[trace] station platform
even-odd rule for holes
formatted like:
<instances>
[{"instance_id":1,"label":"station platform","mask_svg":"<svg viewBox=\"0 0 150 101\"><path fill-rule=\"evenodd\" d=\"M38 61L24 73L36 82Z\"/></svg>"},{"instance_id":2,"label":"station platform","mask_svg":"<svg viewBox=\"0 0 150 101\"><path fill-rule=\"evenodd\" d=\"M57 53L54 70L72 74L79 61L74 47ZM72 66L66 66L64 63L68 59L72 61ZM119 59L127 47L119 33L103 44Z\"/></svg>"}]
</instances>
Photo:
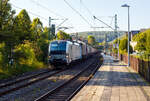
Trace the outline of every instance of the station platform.
<instances>
[{"instance_id":1,"label":"station platform","mask_svg":"<svg viewBox=\"0 0 150 101\"><path fill-rule=\"evenodd\" d=\"M120 62L114 62L114 60L111 56L103 55L104 59L104 63L103 64L95 74L93 78L78 92L76 96L75 95L71 101L150 101L150 86L145 80L141 78L139 74L134 71L129 67Z\"/></svg>"}]
</instances>

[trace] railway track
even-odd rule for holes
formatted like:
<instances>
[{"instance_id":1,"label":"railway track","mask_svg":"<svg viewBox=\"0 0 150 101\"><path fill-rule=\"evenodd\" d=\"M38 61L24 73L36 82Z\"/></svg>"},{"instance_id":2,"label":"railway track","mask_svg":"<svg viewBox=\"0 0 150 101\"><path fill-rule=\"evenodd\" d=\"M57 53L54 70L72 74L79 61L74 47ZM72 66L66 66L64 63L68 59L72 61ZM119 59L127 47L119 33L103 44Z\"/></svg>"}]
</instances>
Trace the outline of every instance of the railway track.
<instances>
[{"instance_id":1,"label":"railway track","mask_svg":"<svg viewBox=\"0 0 150 101\"><path fill-rule=\"evenodd\" d=\"M28 86L32 84L40 81L50 77L61 72L65 71L67 69L61 69L63 70L53 71L46 71L33 75L18 79L14 81L8 83L2 84L0 86L1 90L0 88L0 97L4 95L15 91Z\"/></svg>"},{"instance_id":2,"label":"railway track","mask_svg":"<svg viewBox=\"0 0 150 101\"><path fill-rule=\"evenodd\" d=\"M95 62L94 60L94 63L92 63L89 65L84 69L78 73L72 78L69 80L65 82L59 86L49 91L43 95L33 101L68 101L83 87L94 74L99 67L100 66L98 58Z\"/></svg>"}]
</instances>

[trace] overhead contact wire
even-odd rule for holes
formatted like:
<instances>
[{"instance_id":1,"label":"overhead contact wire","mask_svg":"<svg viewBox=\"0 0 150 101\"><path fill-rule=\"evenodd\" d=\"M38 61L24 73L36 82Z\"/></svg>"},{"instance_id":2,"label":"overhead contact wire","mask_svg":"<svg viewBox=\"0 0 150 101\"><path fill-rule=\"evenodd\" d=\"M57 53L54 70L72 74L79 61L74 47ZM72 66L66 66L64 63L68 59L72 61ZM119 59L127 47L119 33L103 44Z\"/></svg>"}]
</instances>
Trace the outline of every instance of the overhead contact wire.
<instances>
[{"instance_id":1,"label":"overhead contact wire","mask_svg":"<svg viewBox=\"0 0 150 101\"><path fill-rule=\"evenodd\" d=\"M46 19L46 18L39 15L29 11L27 12L33 15L43 19L47 21L49 19ZM22 11L23 8L17 6L11 3L13 7L18 8L16 9L21 9Z\"/></svg>"},{"instance_id":2,"label":"overhead contact wire","mask_svg":"<svg viewBox=\"0 0 150 101\"><path fill-rule=\"evenodd\" d=\"M88 25L90 25L91 28L92 26L80 13L75 9L65 0L63 1L75 12L85 21Z\"/></svg>"}]
</instances>

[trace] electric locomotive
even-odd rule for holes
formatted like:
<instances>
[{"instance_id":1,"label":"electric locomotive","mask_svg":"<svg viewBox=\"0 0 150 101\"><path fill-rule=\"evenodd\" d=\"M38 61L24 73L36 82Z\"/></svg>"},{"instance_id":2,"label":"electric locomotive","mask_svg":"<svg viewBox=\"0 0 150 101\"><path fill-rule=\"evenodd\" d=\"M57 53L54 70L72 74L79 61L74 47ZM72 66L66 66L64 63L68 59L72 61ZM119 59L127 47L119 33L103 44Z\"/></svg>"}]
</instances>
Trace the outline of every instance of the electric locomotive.
<instances>
[{"instance_id":1,"label":"electric locomotive","mask_svg":"<svg viewBox=\"0 0 150 101\"><path fill-rule=\"evenodd\" d=\"M59 65L66 64L68 65L72 62L77 60L82 59L82 49L80 44L79 43L63 40L57 40L52 42L51 42L49 46L49 51L48 56L49 54L48 59L49 63L53 65Z\"/></svg>"}]
</instances>

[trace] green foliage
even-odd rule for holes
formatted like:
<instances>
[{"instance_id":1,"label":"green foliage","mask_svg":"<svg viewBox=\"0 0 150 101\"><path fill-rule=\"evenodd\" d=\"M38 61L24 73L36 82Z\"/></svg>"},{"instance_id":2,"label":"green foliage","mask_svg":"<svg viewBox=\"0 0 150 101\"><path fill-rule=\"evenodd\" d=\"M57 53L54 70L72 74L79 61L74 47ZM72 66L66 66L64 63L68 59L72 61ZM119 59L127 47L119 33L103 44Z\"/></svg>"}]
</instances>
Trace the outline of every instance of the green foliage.
<instances>
[{"instance_id":1,"label":"green foliage","mask_svg":"<svg viewBox=\"0 0 150 101\"><path fill-rule=\"evenodd\" d=\"M11 5L9 4L9 0L0 0L0 4L2 3L2 5L0 5L0 7L1 8L3 9L0 9L0 14L1 12L0 21L0 42L4 42L9 40L7 39L13 39L14 38L13 35L14 33L12 31L13 27L13 23L15 11L11 9Z\"/></svg>"},{"instance_id":2,"label":"green foliage","mask_svg":"<svg viewBox=\"0 0 150 101\"><path fill-rule=\"evenodd\" d=\"M0 51L1 57L0 61L1 59L0 64L1 62L0 67L4 67L7 66L7 65L9 61L9 57L10 57L8 53L11 52L8 50L10 50L8 45L4 43L0 43Z\"/></svg>"},{"instance_id":3,"label":"green foliage","mask_svg":"<svg viewBox=\"0 0 150 101\"><path fill-rule=\"evenodd\" d=\"M45 27L42 34L41 35L42 38L47 39L48 39L49 29L46 27Z\"/></svg>"},{"instance_id":4,"label":"green foliage","mask_svg":"<svg viewBox=\"0 0 150 101\"><path fill-rule=\"evenodd\" d=\"M4 58L3 54L4 52L4 48L5 44L3 43L1 44L0 45L0 68L2 68L2 64L4 63Z\"/></svg>"},{"instance_id":5,"label":"green foliage","mask_svg":"<svg viewBox=\"0 0 150 101\"><path fill-rule=\"evenodd\" d=\"M60 40L71 40L72 39L69 34L66 33L60 30L57 34L57 39Z\"/></svg>"},{"instance_id":6,"label":"green foliage","mask_svg":"<svg viewBox=\"0 0 150 101\"><path fill-rule=\"evenodd\" d=\"M79 31L78 36L83 36L81 37L88 39L86 38L90 35L92 35L97 39L95 40L99 40L99 42L103 42L104 41L106 37L105 38L105 34L109 34L107 37L107 42L110 42L114 40L115 38L116 40L116 33L113 32L115 31L87 31L85 32L80 32ZM118 31L118 32L120 35L121 36L125 34L125 32L123 31Z\"/></svg>"},{"instance_id":7,"label":"green foliage","mask_svg":"<svg viewBox=\"0 0 150 101\"><path fill-rule=\"evenodd\" d=\"M121 40L120 43L119 48L120 52L124 52L122 53L127 52L127 46L128 42L127 38L125 38Z\"/></svg>"},{"instance_id":8,"label":"green foliage","mask_svg":"<svg viewBox=\"0 0 150 101\"><path fill-rule=\"evenodd\" d=\"M47 63L48 50L48 46L49 44L48 40L45 40L41 38L41 39L38 40L38 47L39 45L41 52L42 50L42 54L39 56L38 60L40 61L44 61L42 62ZM37 54L38 54L38 53L37 52Z\"/></svg>"},{"instance_id":9,"label":"green foliage","mask_svg":"<svg viewBox=\"0 0 150 101\"><path fill-rule=\"evenodd\" d=\"M96 43L95 37L91 35L89 35L88 38L88 44L93 45L97 44Z\"/></svg>"},{"instance_id":10,"label":"green foliage","mask_svg":"<svg viewBox=\"0 0 150 101\"><path fill-rule=\"evenodd\" d=\"M52 28L49 28L45 27L42 34L41 33L41 37L42 37L49 40L53 40L56 36L51 33L49 33L51 29Z\"/></svg>"},{"instance_id":11,"label":"green foliage","mask_svg":"<svg viewBox=\"0 0 150 101\"><path fill-rule=\"evenodd\" d=\"M113 54L114 53L118 54L116 53L118 53L118 48L117 47L119 46L117 46L119 41L119 45L120 45L120 40L118 41L118 39L117 39L113 41L113 46L115 47L112 47Z\"/></svg>"},{"instance_id":12,"label":"green foliage","mask_svg":"<svg viewBox=\"0 0 150 101\"><path fill-rule=\"evenodd\" d=\"M0 10L1 13L2 11L2 15L0 19L0 79L3 78L8 77L36 69L43 67L44 67L44 63L48 62L47 61L48 41L48 35L50 28L45 27L43 30L43 25L39 18L35 18L32 23L31 21L27 11L25 9L21 10L21 11L18 15L14 16L15 12L15 11L11 9L11 5L9 4L9 0L0 0L0 4L1 4L2 2L2 6L0 5L0 9L2 7ZM15 60L14 61L13 65L11 65L9 64L11 59ZM54 37L53 35L49 36L51 37L50 39L51 41Z\"/></svg>"},{"instance_id":13,"label":"green foliage","mask_svg":"<svg viewBox=\"0 0 150 101\"><path fill-rule=\"evenodd\" d=\"M34 43L32 43L28 41L25 41L21 44L17 45L14 49L13 60L14 58L14 64L12 66L8 65L8 58L7 54L8 54L6 50L7 50L7 48L5 44L4 43L0 44L0 79L2 79L10 77L14 75L22 74L22 73L35 70L36 69L45 67L43 66L45 65L41 62L37 61L36 56L35 48ZM37 53L39 53L38 51ZM6 61L7 59L7 63Z\"/></svg>"},{"instance_id":14,"label":"green foliage","mask_svg":"<svg viewBox=\"0 0 150 101\"><path fill-rule=\"evenodd\" d=\"M32 46L33 44L28 41L24 41L24 43L22 44L18 44L20 45L16 46L14 50L15 54L14 55L15 61L17 64L21 64L21 65L25 64L32 65L36 60L35 54L34 50Z\"/></svg>"},{"instance_id":15,"label":"green foliage","mask_svg":"<svg viewBox=\"0 0 150 101\"><path fill-rule=\"evenodd\" d=\"M146 34L147 32L146 43L146 50L149 54L150 52L150 29L145 32Z\"/></svg>"},{"instance_id":16,"label":"green foliage","mask_svg":"<svg viewBox=\"0 0 150 101\"><path fill-rule=\"evenodd\" d=\"M119 53L123 54L126 53L127 53L128 47L128 39L126 38L122 38L124 39L120 40L119 49ZM130 51L131 54L133 51L133 49L131 45L130 46L129 50L130 48L129 52Z\"/></svg>"},{"instance_id":17,"label":"green foliage","mask_svg":"<svg viewBox=\"0 0 150 101\"><path fill-rule=\"evenodd\" d=\"M120 44L120 40L117 39L113 41L113 44L117 45L119 41L119 45Z\"/></svg>"},{"instance_id":18,"label":"green foliage","mask_svg":"<svg viewBox=\"0 0 150 101\"><path fill-rule=\"evenodd\" d=\"M24 9L22 10L21 11L16 17L14 23L14 32L15 32L17 37L19 38L19 42L23 42L25 40L31 40L33 36L31 32L31 21L29 16L26 10Z\"/></svg>"},{"instance_id":19,"label":"green foliage","mask_svg":"<svg viewBox=\"0 0 150 101\"><path fill-rule=\"evenodd\" d=\"M135 47L135 51L136 50L140 52L145 51L146 50L146 46L142 43L138 43Z\"/></svg>"},{"instance_id":20,"label":"green foliage","mask_svg":"<svg viewBox=\"0 0 150 101\"><path fill-rule=\"evenodd\" d=\"M136 35L135 35L133 39L135 39L133 40L137 42L137 45L135 46L135 50L142 52L140 51L146 51L146 42L147 34L145 33L140 33Z\"/></svg>"},{"instance_id":21,"label":"green foliage","mask_svg":"<svg viewBox=\"0 0 150 101\"><path fill-rule=\"evenodd\" d=\"M118 49L116 48L114 48L112 49L113 53L117 54L118 53Z\"/></svg>"},{"instance_id":22,"label":"green foliage","mask_svg":"<svg viewBox=\"0 0 150 101\"><path fill-rule=\"evenodd\" d=\"M150 29L149 29L145 31L135 35L133 38L134 39L132 40L137 42L137 44L135 47L135 51L136 49L139 53L138 52L137 57L143 60L148 60L148 57L150 53Z\"/></svg>"},{"instance_id":23,"label":"green foliage","mask_svg":"<svg viewBox=\"0 0 150 101\"><path fill-rule=\"evenodd\" d=\"M133 40L137 42L137 46L136 44L135 49L136 50L140 52L146 51L146 52L150 53L150 29L149 29L144 32L142 32L138 34L133 37Z\"/></svg>"},{"instance_id":24,"label":"green foliage","mask_svg":"<svg viewBox=\"0 0 150 101\"><path fill-rule=\"evenodd\" d=\"M32 37L33 40L38 40L36 39L40 38L40 36L43 30L43 25L39 18L35 18L32 23L31 25Z\"/></svg>"},{"instance_id":25,"label":"green foliage","mask_svg":"<svg viewBox=\"0 0 150 101\"><path fill-rule=\"evenodd\" d=\"M13 19L15 12L14 10L11 10L11 5L9 4L9 0L0 0L0 4L3 4L1 5L0 6L1 9L2 7L2 11L0 8L1 15L2 15L0 21L0 29L3 29L0 31L10 31L12 26Z\"/></svg>"},{"instance_id":26,"label":"green foliage","mask_svg":"<svg viewBox=\"0 0 150 101\"><path fill-rule=\"evenodd\" d=\"M0 68L3 62L3 56L1 52L0 53Z\"/></svg>"},{"instance_id":27,"label":"green foliage","mask_svg":"<svg viewBox=\"0 0 150 101\"><path fill-rule=\"evenodd\" d=\"M48 29L46 28L44 28L44 31L41 35L37 42L39 47L41 48L39 49L43 52L42 53L39 59L41 61L42 61L46 63L47 62L48 50L49 41L47 40L48 38Z\"/></svg>"}]
</instances>

